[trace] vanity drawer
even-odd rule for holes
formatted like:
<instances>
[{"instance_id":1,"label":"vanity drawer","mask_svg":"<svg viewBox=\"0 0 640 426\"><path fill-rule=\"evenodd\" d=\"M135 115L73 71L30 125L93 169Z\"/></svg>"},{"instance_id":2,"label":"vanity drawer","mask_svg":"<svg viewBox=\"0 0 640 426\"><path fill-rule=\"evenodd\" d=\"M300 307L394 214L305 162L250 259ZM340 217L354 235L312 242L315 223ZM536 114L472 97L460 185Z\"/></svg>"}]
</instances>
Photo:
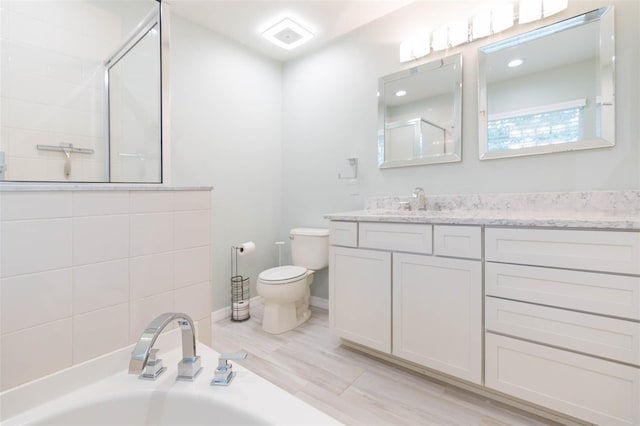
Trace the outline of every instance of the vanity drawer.
<instances>
[{"instance_id":1,"label":"vanity drawer","mask_svg":"<svg viewBox=\"0 0 640 426\"><path fill-rule=\"evenodd\" d=\"M635 274L640 274L640 232L571 230L525 229L485 228L486 260L492 261L599 271Z\"/></svg>"},{"instance_id":2,"label":"vanity drawer","mask_svg":"<svg viewBox=\"0 0 640 426\"><path fill-rule=\"evenodd\" d=\"M477 226L462 226L434 225L434 254L438 255L474 259L481 259L482 255L481 241L482 239L481 227Z\"/></svg>"},{"instance_id":3,"label":"vanity drawer","mask_svg":"<svg viewBox=\"0 0 640 426\"><path fill-rule=\"evenodd\" d=\"M523 341L486 332L485 386L518 398L597 424L639 424L640 418L640 369L634 367Z\"/></svg>"},{"instance_id":4,"label":"vanity drawer","mask_svg":"<svg viewBox=\"0 0 640 426\"><path fill-rule=\"evenodd\" d=\"M373 223L365 222L359 223L359 247L364 248L382 249L389 251L400 251L427 254L432 254L432 225L422 224Z\"/></svg>"},{"instance_id":5,"label":"vanity drawer","mask_svg":"<svg viewBox=\"0 0 640 426\"><path fill-rule=\"evenodd\" d=\"M358 222L336 221L330 221L330 244L333 245L351 247L357 247L358 241Z\"/></svg>"},{"instance_id":6,"label":"vanity drawer","mask_svg":"<svg viewBox=\"0 0 640 426\"><path fill-rule=\"evenodd\" d=\"M626 276L548 268L485 262L485 291L487 295L566 308L619 317L640 320L640 277Z\"/></svg>"},{"instance_id":7,"label":"vanity drawer","mask_svg":"<svg viewBox=\"0 0 640 426\"><path fill-rule=\"evenodd\" d=\"M533 341L640 366L640 323L631 321L610 318L526 303L488 297L485 300L485 326L488 331L493 331Z\"/></svg>"}]
</instances>

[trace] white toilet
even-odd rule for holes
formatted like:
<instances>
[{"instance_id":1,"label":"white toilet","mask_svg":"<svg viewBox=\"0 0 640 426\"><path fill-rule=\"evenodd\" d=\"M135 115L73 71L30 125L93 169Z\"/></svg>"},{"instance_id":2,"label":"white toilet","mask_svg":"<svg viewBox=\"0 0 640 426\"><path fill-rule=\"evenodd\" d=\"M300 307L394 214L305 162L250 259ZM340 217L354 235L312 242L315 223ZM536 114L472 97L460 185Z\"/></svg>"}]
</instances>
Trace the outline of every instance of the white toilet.
<instances>
[{"instance_id":1,"label":"white toilet","mask_svg":"<svg viewBox=\"0 0 640 426\"><path fill-rule=\"evenodd\" d=\"M313 281L314 271L322 269L328 266L329 250L329 230L317 228L295 228L290 231L292 265L282 266L269 269L260 273L257 283L257 293L264 299L264 312L262 326L263 330L272 334L279 334L293 329L309 319L311 313L309 309L310 287Z\"/></svg>"}]
</instances>

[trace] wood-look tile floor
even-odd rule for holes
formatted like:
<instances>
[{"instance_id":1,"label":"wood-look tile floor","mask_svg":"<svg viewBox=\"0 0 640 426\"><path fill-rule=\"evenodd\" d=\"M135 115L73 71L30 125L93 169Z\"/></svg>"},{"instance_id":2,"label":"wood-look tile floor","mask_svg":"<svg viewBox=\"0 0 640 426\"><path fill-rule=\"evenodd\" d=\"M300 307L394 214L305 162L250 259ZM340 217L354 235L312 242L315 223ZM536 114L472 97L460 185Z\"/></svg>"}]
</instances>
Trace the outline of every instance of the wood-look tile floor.
<instances>
[{"instance_id":1,"label":"wood-look tile floor","mask_svg":"<svg viewBox=\"0 0 640 426\"><path fill-rule=\"evenodd\" d=\"M508 407L471 393L389 364L341 345L339 339L332 337L328 325L328 315L326 310L313 308L310 320L296 329L280 335L270 335L261 329L262 307L261 303L252 303L250 320L243 322L233 322L228 319L213 323L213 348L219 352L247 351L249 356L239 363L278 386L347 425L548 425L552 422Z\"/></svg>"}]
</instances>

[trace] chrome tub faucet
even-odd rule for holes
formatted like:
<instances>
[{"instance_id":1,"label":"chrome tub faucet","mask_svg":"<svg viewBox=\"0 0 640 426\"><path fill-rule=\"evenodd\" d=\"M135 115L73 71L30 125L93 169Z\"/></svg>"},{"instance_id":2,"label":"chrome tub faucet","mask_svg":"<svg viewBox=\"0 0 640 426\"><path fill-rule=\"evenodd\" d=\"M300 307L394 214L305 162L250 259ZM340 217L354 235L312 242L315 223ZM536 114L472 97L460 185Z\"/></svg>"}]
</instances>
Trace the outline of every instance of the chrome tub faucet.
<instances>
[{"instance_id":1,"label":"chrome tub faucet","mask_svg":"<svg viewBox=\"0 0 640 426\"><path fill-rule=\"evenodd\" d=\"M129 374L139 374L140 378L149 379L155 379L167 369L162 366L162 360L155 357L155 350L153 346L158 337L165 327L176 319L182 331L182 349L183 357L182 361L178 363L178 380L192 380L202 371L200 357L196 355L196 351L195 328L192 320L187 314L181 313L167 313L160 315L151 322L143 332L136 344L132 352L129 367Z\"/></svg>"}]
</instances>

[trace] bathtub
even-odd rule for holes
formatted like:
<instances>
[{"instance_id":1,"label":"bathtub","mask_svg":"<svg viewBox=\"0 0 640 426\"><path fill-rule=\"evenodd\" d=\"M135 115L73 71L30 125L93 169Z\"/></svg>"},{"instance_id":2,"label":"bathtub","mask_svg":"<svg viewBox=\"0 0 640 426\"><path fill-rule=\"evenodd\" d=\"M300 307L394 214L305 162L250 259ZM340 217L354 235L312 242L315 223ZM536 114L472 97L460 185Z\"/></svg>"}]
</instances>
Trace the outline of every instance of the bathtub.
<instances>
[{"instance_id":1,"label":"bathtub","mask_svg":"<svg viewBox=\"0 0 640 426\"><path fill-rule=\"evenodd\" d=\"M127 372L130 347L70 368L27 384L0 393L0 426L17 425L184 425L338 425L337 421L234 362L236 376L229 386L210 386L219 353L198 343L197 350L202 360L203 370L193 382L176 381L178 363L182 356L179 344L179 333L175 330L162 336L154 346L160 348L159 356L168 370L155 381L141 380ZM163 347L175 348L164 352Z\"/></svg>"}]
</instances>

